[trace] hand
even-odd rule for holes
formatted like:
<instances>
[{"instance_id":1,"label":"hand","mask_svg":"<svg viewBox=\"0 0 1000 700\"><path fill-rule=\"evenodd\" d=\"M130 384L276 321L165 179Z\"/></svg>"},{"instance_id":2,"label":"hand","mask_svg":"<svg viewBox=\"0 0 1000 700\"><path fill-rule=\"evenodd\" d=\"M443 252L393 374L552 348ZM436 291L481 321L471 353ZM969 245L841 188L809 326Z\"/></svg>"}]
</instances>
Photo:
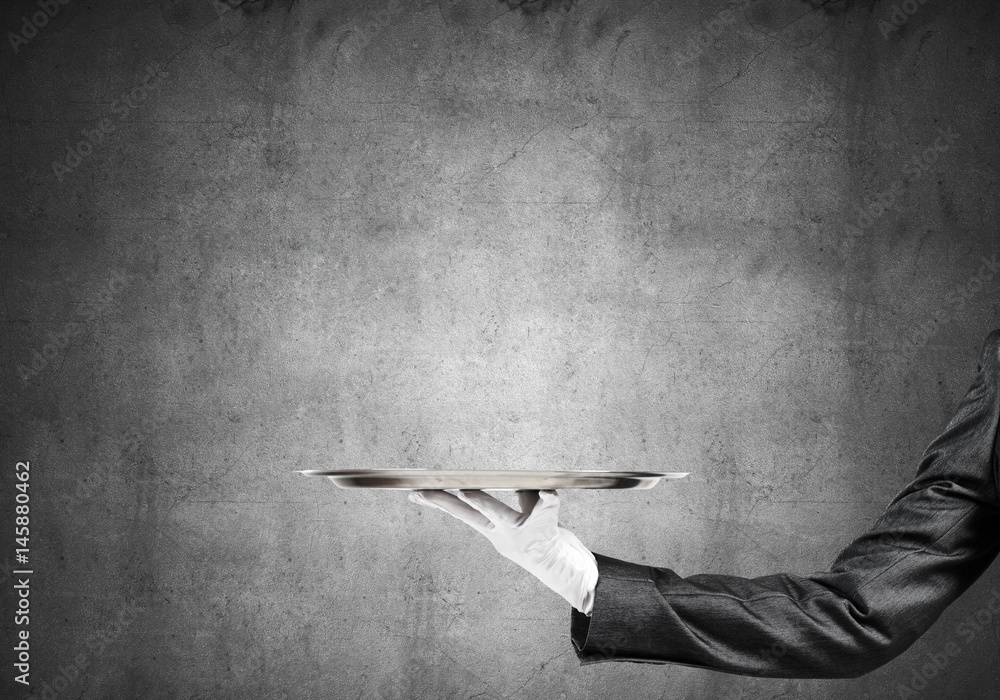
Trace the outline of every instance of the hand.
<instances>
[{"instance_id":1,"label":"hand","mask_svg":"<svg viewBox=\"0 0 1000 700\"><path fill-rule=\"evenodd\" d=\"M502 555L515 562L569 602L577 610L589 615L592 609L598 574L597 563L592 553L569 531L558 525L559 498L555 491L518 491L521 513L479 490L464 490L456 495L446 491L415 491L410 494L410 501L439 508L471 526L485 536Z\"/></svg>"}]
</instances>

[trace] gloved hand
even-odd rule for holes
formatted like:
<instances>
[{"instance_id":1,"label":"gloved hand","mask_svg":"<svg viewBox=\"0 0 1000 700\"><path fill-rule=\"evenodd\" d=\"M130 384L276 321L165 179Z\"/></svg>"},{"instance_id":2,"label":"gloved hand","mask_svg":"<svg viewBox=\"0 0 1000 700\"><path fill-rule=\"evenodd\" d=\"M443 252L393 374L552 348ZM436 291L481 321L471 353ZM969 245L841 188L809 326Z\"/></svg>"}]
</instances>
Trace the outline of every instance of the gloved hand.
<instances>
[{"instance_id":1,"label":"gloved hand","mask_svg":"<svg viewBox=\"0 0 1000 700\"><path fill-rule=\"evenodd\" d=\"M521 513L481 491L465 489L456 495L446 491L415 491L410 494L410 501L439 508L468 524L485 536L500 553L532 574L581 612L590 615L599 571L594 556L572 533L558 525L559 498L555 491L518 491Z\"/></svg>"}]
</instances>

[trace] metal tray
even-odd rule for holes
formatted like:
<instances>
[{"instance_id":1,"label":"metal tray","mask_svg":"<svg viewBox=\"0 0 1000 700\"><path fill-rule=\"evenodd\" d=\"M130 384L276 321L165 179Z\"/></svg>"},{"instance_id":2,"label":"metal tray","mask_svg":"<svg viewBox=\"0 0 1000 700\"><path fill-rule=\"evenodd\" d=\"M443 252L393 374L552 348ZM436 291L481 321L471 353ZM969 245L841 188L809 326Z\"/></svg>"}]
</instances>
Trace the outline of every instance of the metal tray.
<instances>
[{"instance_id":1,"label":"metal tray","mask_svg":"<svg viewBox=\"0 0 1000 700\"><path fill-rule=\"evenodd\" d=\"M338 487L345 488L416 490L538 490L561 489L650 489L662 479L681 479L689 474L679 472L587 471L473 470L405 469L401 470L304 470L299 472L308 476L328 476Z\"/></svg>"}]
</instances>

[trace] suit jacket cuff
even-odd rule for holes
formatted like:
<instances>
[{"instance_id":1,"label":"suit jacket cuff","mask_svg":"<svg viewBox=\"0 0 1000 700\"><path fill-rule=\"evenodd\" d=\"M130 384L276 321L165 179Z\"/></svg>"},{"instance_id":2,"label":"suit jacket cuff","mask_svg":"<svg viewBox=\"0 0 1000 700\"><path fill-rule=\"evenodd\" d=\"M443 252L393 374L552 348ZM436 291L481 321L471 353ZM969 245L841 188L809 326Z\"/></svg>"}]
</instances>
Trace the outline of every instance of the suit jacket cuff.
<instances>
[{"instance_id":1,"label":"suit jacket cuff","mask_svg":"<svg viewBox=\"0 0 1000 700\"><path fill-rule=\"evenodd\" d=\"M653 663L667 663L667 659L657 657L670 647L671 636L669 629L658 629L657 622L662 620L666 601L654 583L651 567L618 560L595 553L599 575L595 591L594 604L590 617L574 609L571 614L571 637L574 648L581 663L586 664L608 661L635 661Z\"/></svg>"}]
</instances>

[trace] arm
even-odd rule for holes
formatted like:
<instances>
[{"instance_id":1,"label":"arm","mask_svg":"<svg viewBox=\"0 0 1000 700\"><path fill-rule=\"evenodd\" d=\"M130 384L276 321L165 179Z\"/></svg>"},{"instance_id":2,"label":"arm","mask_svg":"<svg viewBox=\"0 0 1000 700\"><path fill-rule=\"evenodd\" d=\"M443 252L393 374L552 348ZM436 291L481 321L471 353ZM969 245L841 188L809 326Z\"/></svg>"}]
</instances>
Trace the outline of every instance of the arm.
<instances>
[{"instance_id":1,"label":"arm","mask_svg":"<svg viewBox=\"0 0 1000 700\"><path fill-rule=\"evenodd\" d=\"M940 614L983 573L1000 551L1000 506L997 488L998 453L997 434L1000 405L1000 332L993 332L986 343L977 378L945 431L926 449L915 479L896 496L875 524L840 553L828 571L805 576L780 574L753 579L713 575L680 577L671 570L638 565L598 556L599 576L591 619L574 612L571 625L573 644L582 662L614 660L680 663L747 675L786 677L854 677L869 672L900 654L930 627Z\"/></svg>"},{"instance_id":2,"label":"arm","mask_svg":"<svg viewBox=\"0 0 1000 700\"><path fill-rule=\"evenodd\" d=\"M595 555L598 573L590 617L582 601L571 614L571 639L582 663L612 660L684 664L726 672L758 676L831 678L860 676L896 657L924 633L948 606L978 578L1000 552L1000 499L997 488L998 454L997 433L1000 410L1000 330L988 337L975 381L946 430L926 450L914 480L897 495L871 528L845 548L827 571L805 576L779 574L753 579L716 575L678 576L675 572ZM506 556L517 550L516 527ZM461 518L443 502L434 504Z\"/></svg>"}]
</instances>

